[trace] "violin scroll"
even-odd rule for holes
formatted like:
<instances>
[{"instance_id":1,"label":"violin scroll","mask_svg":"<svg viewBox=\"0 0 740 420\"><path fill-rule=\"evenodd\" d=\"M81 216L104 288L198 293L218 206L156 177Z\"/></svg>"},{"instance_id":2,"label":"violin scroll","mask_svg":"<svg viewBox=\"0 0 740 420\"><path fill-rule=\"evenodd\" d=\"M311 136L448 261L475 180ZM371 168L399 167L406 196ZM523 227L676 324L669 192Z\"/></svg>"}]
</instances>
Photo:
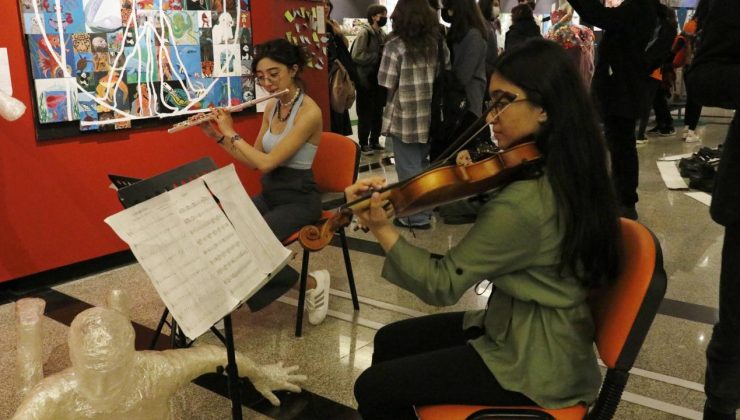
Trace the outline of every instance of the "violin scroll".
<instances>
[{"instance_id":1,"label":"violin scroll","mask_svg":"<svg viewBox=\"0 0 740 420\"><path fill-rule=\"evenodd\" d=\"M323 223L319 226L313 225L307 225L300 229L298 239L304 249L314 252L321 250L330 243L335 231L350 224L353 216L351 209L347 208L342 208L331 216Z\"/></svg>"},{"instance_id":2,"label":"violin scroll","mask_svg":"<svg viewBox=\"0 0 740 420\"><path fill-rule=\"evenodd\" d=\"M328 238L323 237L322 232L325 225L318 227L314 225L307 225L300 229L298 239L304 249L314 252L323 249L331 240L331 232Z\"/></svg>"}]
</instances>

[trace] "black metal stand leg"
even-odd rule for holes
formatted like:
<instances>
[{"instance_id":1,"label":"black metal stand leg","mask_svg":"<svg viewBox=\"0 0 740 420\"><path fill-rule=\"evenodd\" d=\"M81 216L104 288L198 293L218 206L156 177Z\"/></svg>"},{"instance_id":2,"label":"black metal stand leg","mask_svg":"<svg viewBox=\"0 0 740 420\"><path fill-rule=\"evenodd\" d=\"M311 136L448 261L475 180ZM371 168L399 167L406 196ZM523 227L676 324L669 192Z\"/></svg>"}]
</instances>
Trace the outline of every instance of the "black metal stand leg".
<instances>
[{"instance_id":1,"label":"black metal stand leg","mask_svg":"<svg viewBox=\"0 0 740 420\"><path fill-rule=\"evenodd\" d=\"M165 308L159 322L149 348L150 350L154 350L156 347L157 342L167 318L167 317L169 313L168 309L165 307Z\"/></svg>"},{"instance_id":2,"label":"black metal stand leg","mask_svg":"<svg viewBox=\"0 0 740 420\"><path fill-rule=\"evenodd\" d=\"M175 349L179 347L178 340L178 328L176 320L172 316L171 327L171 349Z\"/></svg>"},{"instance_id":3,"label":"black metal stand leg","mask_svg":"<svg viewBox=\"0 0 740 420\"><path fill-rule=\"evenodd\" d=\"M302 327L303 315L307 282L308 270L309 254L309 250L304 250L303 254L301 274L300 275L300 285L299 294L296 323L295 336L299 338L302 334Z\"/></svg>"},{"instance_id":4,"label":"black metal stand leg","mask_svg":"<svg viewBox=\"0 0 740 420\"><path fill-rule=\"evenodd\" d=\"M346 269L353 303L354 310L359 311L359 303L355 285L352 267L349 254L347 240L344 228L341 228L339 231L342 248L344 259Z\"/></svg>"},{"instance_id":5,"label":"black metal stand leg","mask_svg":"<svg viewBox=\"0 0 740 420\"><path fill-rule=\"evenodd\" d=\"M228 389L232 404L232 416L233 420L242 420L242 409L240 395L240 387L238 369L235 358L235 350L233 336L231 315L229 314L224 319L224 324L226 343L227 356L228 364L227 368L228 382Z\"/></svg>"}]
</instances>

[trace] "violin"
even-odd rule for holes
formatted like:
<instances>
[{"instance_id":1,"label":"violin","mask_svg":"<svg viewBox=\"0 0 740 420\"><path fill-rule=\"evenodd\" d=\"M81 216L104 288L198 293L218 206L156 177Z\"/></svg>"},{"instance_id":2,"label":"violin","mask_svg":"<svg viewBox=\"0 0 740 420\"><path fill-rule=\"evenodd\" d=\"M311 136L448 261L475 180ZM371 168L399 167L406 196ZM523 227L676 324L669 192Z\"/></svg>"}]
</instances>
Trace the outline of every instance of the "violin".
<instances>
[{"instance_id":1,"label":"violin","mask_svg":"<svg viewBox=\"0 0 740 420\"><path fill-rule=\"evenodd\" d=\"M310 225L303 227L299 233L299 241L304 248L310 251L317 251L329 244L336 230L350 224L353 216L353 211L365 209L370 206L370 196L378 191L382 200L393 206L396 217L401 217L413 214L468 197L508 184L527 169L541 161L543 157L533 141L524 142L466 166L448 163L449 155L453 156L480 132L483 128L487 127L487 123L475 131L471 137L461 142L456 140L445 153L446 158L440 159L428 169L409 179L371 191L366 195L342 206L320 226ZM512 101L510 97L500 97L498 101L505 99ZM477 127L479 120L472 125ZM496 106L494 102L489 110ZM480 120L485 121L484 116Z\"/></svg>"}]
</instances>

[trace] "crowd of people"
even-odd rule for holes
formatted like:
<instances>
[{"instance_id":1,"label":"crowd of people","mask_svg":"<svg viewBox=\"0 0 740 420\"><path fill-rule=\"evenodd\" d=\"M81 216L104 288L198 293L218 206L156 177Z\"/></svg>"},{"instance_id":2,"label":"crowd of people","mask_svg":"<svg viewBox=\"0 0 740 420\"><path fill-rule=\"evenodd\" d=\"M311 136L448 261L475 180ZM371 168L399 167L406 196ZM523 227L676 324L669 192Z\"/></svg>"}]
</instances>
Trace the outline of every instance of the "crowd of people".
<instances>
[{"instance_id":1,"label":"crowd of people","mask_svg":"<svg viewBox=\"0 0 740 420\"><path fill-rule=\"evenodd\" d=\"M375 335L372 365L357 379L355 394L363 419L412 418L417 404L540 405L551 409L595 401L601 381L593 345L594 325L587 302L590 291L614 281L619 264L619 216L637 220L638 144L647 134L672 135L675 131L666 102L666 86L675 79L675 69L691 64L685 76L688 89L685 141L699 141L696 126L702 105L738 108L739 27L731 17L731 0L702 0L696 16L678 33L675 13L657 0L626 0L611 8L599 0L570 0L561 7L554 30L563 32L543 38L533 2L524 1L512 8L512 23L501 52L497 43L499 2L489 0L399 0L389 17L385 6L372 4L351 48L329 13L330 54L345 63L357 89L358 139L363 154L382 150L381 136L393 150L399 180L411 178L429 167L431 106L435 80L442 70L451 70L465 91L467 112L490 126L488 141L503 150L530 142L542 154L541 162L495 190L478 207L470 232L442 257L408 242L396 228L431 229L430 210L397 218L378 192L386 180L375 177L362 179L346 190L347 201L365 197L369 205L354 208L360 223L374 235L386 254L381 276L432 305L454 304L464 292L485 278L497 288L485 309L410 319L385 326ZM236 160L262 172L263 193L254 200L278 238L283 239L299 227L317 221L321 209L310 169L322 131L322 110L305 92L297 76L305 62L298 47L277 39L258 47L254 63L257 80L268 92L289 91L268 103L255 144L240 138L227 111L214 111L215 124L204 126L204 132ZM738 295L738 159L738 117L731 125L720 166L711 217L726 227L720 290L720 317L708 350L706 418L732 419L739 402L740 319L735 301ZM328 305L328 273L319 270L309 278L310 323L321 323ZM582 57L592 53L588 31L569 21L575 10L583 23L603 29L592 69ZM284 278L264 297L268 302L295 282L296 273L287 268ZM347 135L347 115L332 115L332 128ZM463 150L451 159L463 165L471 164L469 151ZM656 108L656 127L647 131L649 109ZM390 18L394 30L387 34L383 29Z\"/></svg>"}]
</instances>

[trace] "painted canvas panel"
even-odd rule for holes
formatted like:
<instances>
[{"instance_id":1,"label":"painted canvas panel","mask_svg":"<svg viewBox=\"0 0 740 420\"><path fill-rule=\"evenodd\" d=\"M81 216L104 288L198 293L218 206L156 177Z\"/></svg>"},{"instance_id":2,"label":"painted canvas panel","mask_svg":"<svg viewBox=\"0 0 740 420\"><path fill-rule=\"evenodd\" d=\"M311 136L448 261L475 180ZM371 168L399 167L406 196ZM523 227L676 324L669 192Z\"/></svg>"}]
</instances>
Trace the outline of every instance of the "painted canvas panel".
<instances>
[{"instance_id":1,"label":"painted canvas panel","mask_svg":"<svg viewBox=\"0 0 740 420\"><path fill-rule=\"evenodd\" d=\"M182 116L213 106L237 105L254 97L254 83L251 72L252 50L252 29L249 2L245 0L19 0L27 44L40 127L68 121L79 121L80 131L108 130L132 127L131 121Z\"/></svg>"},{"instance_id":2,"label":"painted canvas panel","mask_svg":"<svg viewBox=\"0 0 740 420\"><path fill-rule=\"evenodd\" d=\"M76 84L76 79L72 78L58 78L56 79L39 79L35 81L36 95L36 100L40 122L45 123L79 120L79 107L77 99Z\"/></svg>"}]
</instances>

